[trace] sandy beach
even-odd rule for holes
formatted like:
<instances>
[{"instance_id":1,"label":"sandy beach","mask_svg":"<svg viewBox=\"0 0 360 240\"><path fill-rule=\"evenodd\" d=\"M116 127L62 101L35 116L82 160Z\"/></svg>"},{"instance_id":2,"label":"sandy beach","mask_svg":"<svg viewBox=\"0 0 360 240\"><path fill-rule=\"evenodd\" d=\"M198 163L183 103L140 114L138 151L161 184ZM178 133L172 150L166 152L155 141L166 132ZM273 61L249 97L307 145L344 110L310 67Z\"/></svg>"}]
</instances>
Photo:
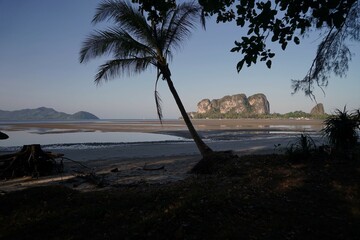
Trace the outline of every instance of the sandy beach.
<instances>
[{"instance_id":1,"label":"sandy beach","mask_svg":"<svg viewBox=\"0 0 360 240\"><path fill-rule=\"evenodd\" d=\"M96 187L84 180L84 176L94 174L102 179L107 187L129 184L145 183L154 184L159 184L182 180L189 176L188 172L201 158L194 143L190 140L175 142L146 142L112 145L82 149L67 148L51 150L51 151L65 154L66 160L64 158L65 172L59 175L32 179L28 177L0 182L0 191L5 192L36 186L52 184L62 184L82 190L92 190ZM275 131L282 132L290 129L295 132L318 132L322 126L322 120L246 119L239 120L193 120L194 124L207 143L212 149L217 151L230 150L239 155L273 153L280 150L274 147L279 144L284 148L294 139L294 135L278 134L265 137L260 134L258 138L234 138L238 132L247 132L251 135L252 131L262 132ZM188 138L187 128L181 120L168 120L160 124L155 120L149 121L93 122L80 123L76 122L21 123L1 125L2 129L13 130L22 130L35 128L50 129L61 132L78 131L139 132L166 134ZM222 137L214 140L214 136Z\"/></svg>"}]
</instances>

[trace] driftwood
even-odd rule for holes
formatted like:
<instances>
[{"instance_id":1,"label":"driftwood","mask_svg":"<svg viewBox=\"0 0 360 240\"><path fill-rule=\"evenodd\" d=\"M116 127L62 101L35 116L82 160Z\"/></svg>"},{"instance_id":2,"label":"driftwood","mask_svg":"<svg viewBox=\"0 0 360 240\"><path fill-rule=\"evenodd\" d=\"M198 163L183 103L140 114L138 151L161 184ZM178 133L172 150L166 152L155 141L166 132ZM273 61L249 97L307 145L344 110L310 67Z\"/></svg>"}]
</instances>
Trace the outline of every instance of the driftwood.
<instances>
[{"instance_id":1,"label":"driftwood","mask_svg":"<svg viewBox=\"0 0 360 240\"><path fill-rule=\"evenodd\" d=\"M164 165L159 167L150 167L145 164L143 167L143 170L148 171L152 171L161 170L165 169L165 166Z\"/></svg>"},{"instance_id":2,"label":"driftwood","mask_svg":"<svg viewBox=\"0 0 360 240\"><path fill-rule=\"evenodd\" d=\"M79 171L77 171L77 173L76 177L84 180L83 181L75 184L74 183L73 187L77 187L81 185L82 184L87 183L93 185L94 185L99 188L102 188L108 185L109 185L104 176L100 176L98 175L94 172L86 173Z\"/></svg>"},{"instance_id":3,"label":"driftwood","mask_svg":"<svg viewBox=\"0 0 360 240\"><path fill-rule=\"evenodd\" d=\"M63 154L58 154L50 152L46 152L42 150L40 144L36 144L32 145L24 145L20 151L12 154L0 155L0 178L3 179L26 176L38 177L41 176L53 174L55 172L62 172L63 168ZM57 159L60 159L60 162L57 162Z\"/></svg>"}]
</instances>

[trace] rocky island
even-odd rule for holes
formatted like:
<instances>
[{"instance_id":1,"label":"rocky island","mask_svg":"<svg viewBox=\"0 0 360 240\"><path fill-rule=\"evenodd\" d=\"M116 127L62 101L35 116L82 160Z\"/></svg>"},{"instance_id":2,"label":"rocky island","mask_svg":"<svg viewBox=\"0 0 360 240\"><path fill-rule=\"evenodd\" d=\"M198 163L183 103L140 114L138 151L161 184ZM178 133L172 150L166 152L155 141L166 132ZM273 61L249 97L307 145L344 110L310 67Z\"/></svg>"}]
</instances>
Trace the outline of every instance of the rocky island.
<instances>
[{"instance_id":1,"label":"rocky island","mask_svg":"<svg viewBox=\"0 0 360 240\"><path fill-rule=\"evenodd\" d=\"M197 103L197 111L189 113L190 117L196 119L227 119L250 118L277 118L291 119L293 118L298 119L302 118L323 119L328 115L324 112L324 107L322 103L317 103L311 110L309 114L303 111L295 111L282 114L276 113L270 113L270 104L266 96L262 93L258 93L247 97L245 94L241 93L242 94L228 95L218 99L203 99Z\"/></svg>"},{"instance_id":2,"label":"rocky island","mask_svg":"<svg viewBox=\"0 0 360 240\"><path fill-rule=\"evenodd\" d=\"M232 95L228 95L221 98L212 100L206 99L201 100L197 105L197 112L191 114L194 118L201 117L219 117L220 114L226 117L231 117L231 115L263 115L270 114L270 105L265 95L261 93L255 94L249 97L242 93L240 94Z\"/></svg>"},{"instance_id":3,"label":"rocky island","mask_svg":"<svg viewBox=\"0 0 360 240\"><path fill-rule=\"evenodd\" d=\"M311 115L323 115L325 114L324 107L322 103L317 103L319 104L315 104L317 105L313 107L310 112Z\"/></svg>"}]
</instances>

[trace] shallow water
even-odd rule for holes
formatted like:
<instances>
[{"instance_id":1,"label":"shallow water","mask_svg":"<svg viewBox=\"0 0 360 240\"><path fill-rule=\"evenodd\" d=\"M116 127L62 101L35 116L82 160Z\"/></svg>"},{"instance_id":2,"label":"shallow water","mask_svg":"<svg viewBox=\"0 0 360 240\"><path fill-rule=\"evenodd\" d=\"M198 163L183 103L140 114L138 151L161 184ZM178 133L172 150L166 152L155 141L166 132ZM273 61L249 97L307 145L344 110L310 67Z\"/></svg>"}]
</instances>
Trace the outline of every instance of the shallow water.
<instances>
[{"instance_id":1,"label":"shallow water","mask_svg":"<svg viewBox=\"0 0 360 240\"><path fill-rule=\"evenodd\" d=\"M71 122L56 122L52 121L48 122L33 122L34 123L41 123L36 125L23 125L21 123L0 122L0 130L10 136L9 139L0 141L0 151L12 151L18 149L19 146L31 144L41 144L44 149L92 149L108 147L116 145L127 144L161 142L171 142L175 143L192 141L178 136L185 136L177 131L186 131L186 127L175 120L167 121L164 126L153 120L102 120L98 121L81 122L77 121ZM307 132L312 135L317 135L316 126L308 125L265 125L251 125L252 130L235 125L235 131L230 121L230 125L220 126L220 129L199 131L205 141L210 142L235 141L241 141L265 139L287 138L291 136L299 136L303 132ZM163 134L147 133L135 132L140 130L144 127L156 127L151 129L159 131L166 129L170 129L167 135ZM73 128L64 128L58 129L61 124L65 124L65 126L74 125ZM48 123L59 123L60 125L41 125ZM118 127L125 131L118 131ZM22 122L25 123L33 123L31 122ZM227 122L220 122L221 124Z\"/></svg>"},{"instance_id":2,"label":"shallow water","mask_svg":"<svg viewBox=\"0 0 360 240\"><path fill-rule=\"evenodd\" d=\"M54 133L48 132L44 134L37 131L33 131L2 131L9 136L9 139L3 140L0 143L0 148L26 145L31 144L52 145L56 144L69 145L82 145L86 144L94 147L100 144L89 144L92 143L126 143L143 142L166 141L175 141L186 140L180 137L160 134L147 133L127 132L103 132L99 131L89 132L68 132Z\"/></svg>"}]
</instances>

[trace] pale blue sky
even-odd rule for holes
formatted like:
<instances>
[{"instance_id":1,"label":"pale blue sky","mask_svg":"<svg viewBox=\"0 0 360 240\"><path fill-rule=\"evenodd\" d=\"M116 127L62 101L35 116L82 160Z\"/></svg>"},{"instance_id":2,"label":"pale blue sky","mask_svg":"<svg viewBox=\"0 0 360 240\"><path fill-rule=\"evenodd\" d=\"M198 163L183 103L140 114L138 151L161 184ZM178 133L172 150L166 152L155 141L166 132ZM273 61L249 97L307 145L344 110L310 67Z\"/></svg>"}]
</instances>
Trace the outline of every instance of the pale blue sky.
<instances>
[{"instance_id":1,"label":"pale blue sky","mask_svg":"<svg viewBox=\"0 0 360 240\"><path fill-rule=\"evenodd\" d=\"M82 110L91 112L103 119L116 118L157 118L154 97L154 86L157 71L153 70L134 77L124 77L96 86L93 81L97 68L103 61L95 60L85 65L79 63L78 59L82 41L95 27L90 23L99 0L0 0L0 110L17 110L27 108L36 108L42 106L51 107L63 112L72 113ZM243 92L248 96L257 93L265 93L270 103L271 112L283 113L298 110L309 112L315 103L302 93L292 96L290 79L300 79L305 75L312 61L318 41L316 32L311 38L303 39L300 46L290 45L285 52L278 50L271 71L262 63L250 68L245 68L239 75L236 70L236 64L240 57L239 53L229 53L234 41L242 36L243 31L233 24L216 24L212 21L208 21L207 30L198 29L177 53L171 65L173 80L187 111L196 111L196 105L203 98L212 99ZM327 112L332 112L336 108L342 109L346 103L348 109L360 108L360 45L354 45L351 49L355 55L346 78L332 77L324 95L318 88L316 92L317 101L323 103ZM164 118L178 118L180 114L165 82L160 82L159 90L163 101Z\"/></svg>"}]
</instances>

